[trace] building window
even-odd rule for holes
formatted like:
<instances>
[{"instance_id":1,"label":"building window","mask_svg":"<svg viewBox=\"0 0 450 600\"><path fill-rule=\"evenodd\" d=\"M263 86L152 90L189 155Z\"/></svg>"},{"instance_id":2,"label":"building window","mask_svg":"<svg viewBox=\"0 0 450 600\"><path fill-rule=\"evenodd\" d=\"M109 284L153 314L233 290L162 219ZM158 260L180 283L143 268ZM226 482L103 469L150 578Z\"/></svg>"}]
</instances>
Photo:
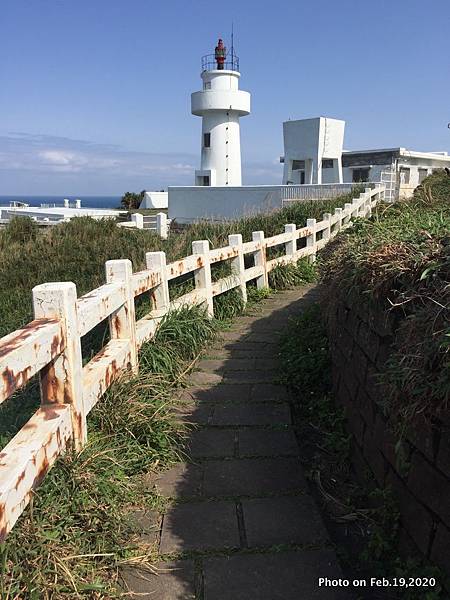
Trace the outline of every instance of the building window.
<instances>
[{"instance_id":1,"label":"building window","mask_svg":"<svg viewBox=\"0 0 450 600\"><path fill-rule=\"evenodd\" d=\"M359 168L351 170L353 171L352 181L355 183L360 183L369 181L369 174L370 168Z\"/></svg>"},{"instance_id":2,"label":"building window","mask_svg":"<svg viewBox=\"0 0 450 600\"><path fill-rule=\"evenodd\" d=\"M292 170L300 170L305 169L305 161L303 160L293 160L292 163Z\"/></svg>"},{"instance_id":3,"label":"building window","mask_svg":"<svg viewBox=\"0 0 450 600\"><path fill-rule=\"evenodd\" d=\"M210 180L209 176L203 176L203 186L209 186L210 184Z\"/></svg>"},{"instance_id":4,"label":"building window","mask_svg":"<svg viewBox=\"0 0 450 600\"><path fill-rule=\"evenodd\" d=\"M401 167L399 171L400 173L400 180L401 184L409 184L410 180L410 169L405 167Z\"/></svg>"},{"instance_id":5,"label":"building window","mask_svg":"<svg viewBox=\"0 0 450 600\"><path fill-rule=\"evenodd\" d=\"M203 136L203 147L206 148L210 148L211 136L211 134L209 133L204 133Z\"/></svg>"},{"instance_id":6,"label":"building window","mask_svg":"<svg viewBox=\"0 0 450 600\"><path fill-rule=\"evenodd\" d=\"M428 169L424 168L420 168L418 169L419 177L419 184L427 177L428 173Z\"/></svg>"},{"instance_id":7,"label":"building window","mask_svg":"<svg viewBox=\"0 0 450 600\"><path fill-rule=\"evenodd\" d=\"M322 159L322 168L326 169L327 168L333 168L334 166L334 160L332 159Z\"/></svg>"}]
</instances>

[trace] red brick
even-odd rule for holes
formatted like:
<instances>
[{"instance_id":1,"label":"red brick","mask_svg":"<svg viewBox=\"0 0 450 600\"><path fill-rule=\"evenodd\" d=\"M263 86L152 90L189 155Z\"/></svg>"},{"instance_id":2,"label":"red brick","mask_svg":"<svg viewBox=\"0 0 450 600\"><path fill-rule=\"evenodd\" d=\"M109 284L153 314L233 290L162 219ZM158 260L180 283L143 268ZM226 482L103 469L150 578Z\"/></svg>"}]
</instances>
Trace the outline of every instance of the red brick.
<instances>
[{"instance_id":1,"label":"red brick","mask_svg":"<svg viewBox=\"0 0 450 600\"><path fill-rule=\"evenodd\" d=\"M365 383L368 361L366 356L359 346L355 343L353 350L352 361L353 371L361 385Z\"/></svg>"},{"instance_id":2,"label":"red brick","mask_svg":"<svg viewBox=\"0 0 450 600\"><path fill-rule=\"evenodd\" d=\"M371 473L371 470L364 457L362 451L353 439L353 443L351 445L350 456L351 464L357 480L361 485L366 485L368 478Z\"/></svg>"},{"instance_id":3,"label":"red brick","mask_svg":"<svg viewBox=\"0 0 450 600\"><path fill-rule=\"evenodd\" d=\"M390 468L387 478L387 485L390 486L398 504L403 526L422 553L426 555L428 551L431 535L433 531L433 519L431 514L409 491L406 485L400 477Z\"/></svg>"},{"instance_id":4,"label":"red brick","mask_svg":"<svg viewBox=\"0 0 450 600\"><path fill-rule=\"evenodd\" d=\"M441 473L422 456L419 452L415 452L412 460L411 467L408 479L408 486L412 493L428 507L439 516L440 519L448 526L450 526L450 479Z\"/></svg>"},{"instance_id":5,"label":"red brick","mask_svg":"<svg viewBox=\"0 0 450 600\"><path fill-rule=\"evenodd\" d=\"M440 438L437 456L437 465L440 470L445 474L450 472L450 428L445 424L441 427Z\"/></svg>"},{"instance_id":6,"label":"red brick","mask_svg":"<svg viewBox=\"0 0 450 600\"><path fill-rule=\"evenodd\" d=\"M407 436L412 445L418 449L432 462L434 461L435 453L435 448L437 445L437 440L438 432L432 424L424 421L422 421L410 427Z\"/></svg>"},{"instance_id":7,"label":"red brick","mask_svg":"<svg viewBox=\"0 0 450 600\"><path fill-rule=\"evenodd\" d=\"M398 535L398 549L400 556L406 559L409 558L421 559L423 556L418 549L411 537L405 529L405 528L401 526Z\"/></svg>"},{"instance_id":8,"label":"red brick","mask_svg":"<svg viewBox=\"0 0 450 600\"><path fill-rule=\"evenodd\" d=\"M430 555L431 561L441 568L450 576L450 554L449 550L450 546L450 530L441 523L439 523L437 528Z\"/></svg>"},{"instance_id":9,"label":"red brick","mask_svg":"<svg viewBox=\"0 0 450 600\"><path fill-rule=\"evenodd\" d=\"M359 446L362 446L365 426L365 424L358 411L356 407L352 407L348 405L345 408L345 415L348 422L348 428L355 438Z\"/></svg>"},{"instance_id":10,"label":"red brick","mask_svg":"<svg viewBox=\"0 0 450 600\"><path fill-rule=\"evenodd\" d=\"M375 418L376 414L374 404L367 394L364 388L360 388L358 394L360 411L362 417L370 430L373 430L375 422Z\"/></svg>"},{"instance_id":11,"label":"red brick","mask_svg":"<svg viewBox=\"0 0 450 600\"><path fill-rule=\"evenodd\" d=\"M377 445L376 439L366 428L363 444L363 454L369 465L377 482L381 486L383 486L385 478L386 467L385 460Z\"/></svg>"}]
</instances>

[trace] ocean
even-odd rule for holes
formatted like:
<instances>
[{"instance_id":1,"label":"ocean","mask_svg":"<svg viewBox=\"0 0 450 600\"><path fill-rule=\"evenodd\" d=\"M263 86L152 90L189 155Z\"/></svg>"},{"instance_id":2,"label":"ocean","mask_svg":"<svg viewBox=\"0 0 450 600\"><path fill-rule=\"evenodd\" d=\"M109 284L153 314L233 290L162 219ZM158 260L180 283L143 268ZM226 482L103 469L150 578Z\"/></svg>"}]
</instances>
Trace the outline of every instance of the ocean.
<instances>
[{"instance_id":1,"label":"ocean","mask_svg":"<svg viewBox=\"0 0 450 600\"><path fill-rule=\"evenodd\" d=\"M64 199L67 198L72 202L76 199L81 199L81 208L120 208L121 196L42 196L12 195L4 196L0 196L0 206L8 206L11 201L19 201L24 202L32 206L39 206L42 204L55 204L62 207Z\"/></svg>"}]
</instances>

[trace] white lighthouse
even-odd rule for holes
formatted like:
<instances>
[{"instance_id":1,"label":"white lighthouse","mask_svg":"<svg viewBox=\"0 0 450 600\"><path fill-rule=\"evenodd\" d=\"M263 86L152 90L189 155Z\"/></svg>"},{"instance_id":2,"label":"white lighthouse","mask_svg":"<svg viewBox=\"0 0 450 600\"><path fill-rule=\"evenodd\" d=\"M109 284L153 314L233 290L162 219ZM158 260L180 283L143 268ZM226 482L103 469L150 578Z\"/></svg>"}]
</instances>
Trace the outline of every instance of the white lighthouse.
<instances>
[{"instance_id":1,"label":"white lighthouse","mask_svg":"<svg viewBox=\"0 0 450 600\"><path fill-rule=\"evenodd\" d=\"M191 94L191 113L202 118L201 168L195 171L195 185L206 186L242 186L239 117L250 114L250 93L240 90L238 86L240 76L238 59L234 53L233 49L228 53L220 38L214 55L207 55L202 58L202 72L203 90Z\"/></svg>"}]
</instances>

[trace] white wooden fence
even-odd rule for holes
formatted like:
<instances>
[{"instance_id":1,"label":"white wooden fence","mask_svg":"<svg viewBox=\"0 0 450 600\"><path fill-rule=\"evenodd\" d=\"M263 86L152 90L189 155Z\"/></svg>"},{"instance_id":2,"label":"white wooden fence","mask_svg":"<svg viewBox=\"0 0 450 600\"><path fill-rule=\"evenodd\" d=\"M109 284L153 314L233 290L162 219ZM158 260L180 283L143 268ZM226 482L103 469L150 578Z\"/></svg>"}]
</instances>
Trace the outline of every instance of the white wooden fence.
<instances>
[{"instance_id":1,"label":"white wooden fence","mask_svg":"<svg viewBox=\"0 0 450 600\"><path fill-rule=\"evenodd\" d=\"M5 538L28 503L33 493L57 458L70 442L79 450L87 440L87 416L105 391L124 370L138 371L138 351L142 344L152 338L161 319L170 310L184 305L205 304L209 315L213 317L213 298L233 288L239 288L246 301L246 283L254 279L259 288L268 286L268 273L277 265L290 263L308 255L313 261L317 251L356 217L370 215L373 207L384 195L384 188L368 189L356 199L330 214L324 214L322 220L308 219L306 226L299 229L295 224L286 224L284 232L266 239L263 231L253 232L252 241L243 242L241 234L229 235L229 246L210 250L208 241L194 241L191 255L167 265L164 251L146 253L146 269L135 273L129 260L111 260L106 263L106 284L79 298L74 283L46 283L33 288L34 321L0 340L0 404L37 374L40 380L41 407L0 453L0 541ZM106 318L109 318L110 340L98 354L83 367L80 339ZM192 272L195 280L195 289L181 297L170 301L168 282ZM152 302L152 311L139 321L135 317L135 297L148 292ZM232 274L215 282L211 281L211 264L231 260ZM284 249L283 255L271 260L266 259L266 249L277 246ZM253 255L253 266L245 268L244 255Z\"/></svg>"}]
</instances>

